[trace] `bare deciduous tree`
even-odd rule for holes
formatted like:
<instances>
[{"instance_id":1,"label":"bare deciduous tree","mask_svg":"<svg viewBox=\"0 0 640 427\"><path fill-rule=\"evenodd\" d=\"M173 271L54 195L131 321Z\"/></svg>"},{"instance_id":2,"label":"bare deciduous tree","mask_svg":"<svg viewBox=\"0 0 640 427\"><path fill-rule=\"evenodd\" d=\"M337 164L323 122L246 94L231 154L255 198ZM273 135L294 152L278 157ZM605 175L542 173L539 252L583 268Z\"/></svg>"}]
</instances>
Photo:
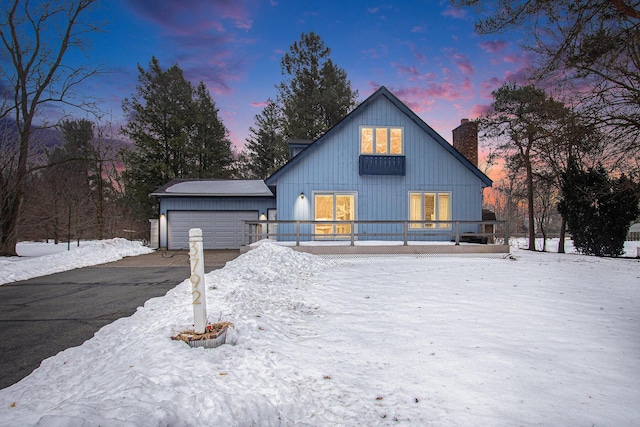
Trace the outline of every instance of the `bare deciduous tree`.
<instances>
[{"instance_id":1,"label":"bare deciduous tree","mask_svg":"<svg viewBox=\"0 0 640 427\"><path fill-rule=\"evenodd\" d=\"M69 105L82 108L88 105L81 100L76 102L72 95L76 87L89 77L99 73L99 67L73 67L63 62L70 49L81 49L85 48L84 37L98 29L82 19L95 0L39 1L13 0L5 3L0 18L1 76L8 84L1 95L10 99L0 111L0 118L12 118L16 127L16 160L0 179L1 195L0 206L0 255L16 255L19 218L25 195L27 177L30 172L28 162L34 122L44 104L55 103Z\"/></svg>"}]
</instances>

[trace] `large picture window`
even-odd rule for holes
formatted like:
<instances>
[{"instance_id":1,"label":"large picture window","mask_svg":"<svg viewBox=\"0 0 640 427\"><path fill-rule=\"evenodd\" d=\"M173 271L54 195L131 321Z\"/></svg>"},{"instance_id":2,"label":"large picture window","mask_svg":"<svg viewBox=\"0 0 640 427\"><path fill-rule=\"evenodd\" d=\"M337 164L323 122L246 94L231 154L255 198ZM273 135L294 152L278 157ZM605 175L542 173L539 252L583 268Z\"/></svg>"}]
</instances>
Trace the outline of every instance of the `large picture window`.
<instances>
[{"instance_id":1,"label":"large picture window","mask_svg":"<svg viewBox=\"0 0 640 427\"><path fill-rule=\"evenodd\" d=\"M361 154L382 155L403 155L403 127L385 127L363 126L360 129Z\"/></svg>"},{"instance_id":2,"label":"large picture window","mask_svg":"<svg viewBox=\"0 0 640 427\"><path fill-rule=\"evenodd\" d=\"M447 192L409 192L409 220L414 221L451 221L451 193ZM429 223L415 223L410 225L411 228L437 228L435 227L447 229L451 228L451 223L445 223L437 224Z\"/></svg>"},{"instance_id":3,"label":"large picture window","mask_svg":"<svg viewBox=\"0 0 640 427\"><path fill-rule=\"evenodd\" d=\"M314 196L314 206L315 220L320 221L350 221L355 219L355 194L327 193L316 193ZM332 237L343 238L348 238L351 233L351 224L316 224L314 231L318 238L328 238Z\"/></svg>"}]
</instances>

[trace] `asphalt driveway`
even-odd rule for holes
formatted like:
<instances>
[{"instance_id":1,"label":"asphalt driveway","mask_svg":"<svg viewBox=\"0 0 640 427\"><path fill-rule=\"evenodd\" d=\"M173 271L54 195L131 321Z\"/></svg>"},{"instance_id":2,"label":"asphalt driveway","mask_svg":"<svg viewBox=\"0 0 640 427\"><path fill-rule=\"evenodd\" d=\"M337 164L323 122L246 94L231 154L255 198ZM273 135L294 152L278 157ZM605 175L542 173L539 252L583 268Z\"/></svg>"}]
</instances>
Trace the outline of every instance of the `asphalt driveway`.
<instances>
[{"instance_id":1,"label":"asphalt driveway","mask_svg":"<svg viewBox=\"0 0 640 427\"><path fill-rule=\"evenodd\" d=\"M102 327L122 317L130 316L150 298L161 296L189 277L189 260L187 251L171 252L157 251L151 254L125 258L116 262L59 273L0 286L0 378L0 389L10 386L30 374L45 359L71 347L80 345ZM240 254L238 250L205 251L205 272L223 267L227 261L234 259Z\"/></svg>"}]
</instances>

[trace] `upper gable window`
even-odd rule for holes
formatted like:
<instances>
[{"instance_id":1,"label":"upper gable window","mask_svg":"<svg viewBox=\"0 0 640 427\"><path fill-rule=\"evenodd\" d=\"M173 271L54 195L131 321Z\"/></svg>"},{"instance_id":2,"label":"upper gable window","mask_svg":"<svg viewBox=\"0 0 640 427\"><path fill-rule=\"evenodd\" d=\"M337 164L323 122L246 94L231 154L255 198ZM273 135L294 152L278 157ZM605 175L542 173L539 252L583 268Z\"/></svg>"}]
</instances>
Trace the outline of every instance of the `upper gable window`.
<instances>
[{"instance_id":1,"label":"upper gable window","mask_svg":"<svg viewBox=\"0 0 640 427\"><path fill-rule=\"evenodd\" d=\"M403 127L397 127L361 126L360 138L361 154L388 155L403 155Z\"/></svg>"}]
</instances>

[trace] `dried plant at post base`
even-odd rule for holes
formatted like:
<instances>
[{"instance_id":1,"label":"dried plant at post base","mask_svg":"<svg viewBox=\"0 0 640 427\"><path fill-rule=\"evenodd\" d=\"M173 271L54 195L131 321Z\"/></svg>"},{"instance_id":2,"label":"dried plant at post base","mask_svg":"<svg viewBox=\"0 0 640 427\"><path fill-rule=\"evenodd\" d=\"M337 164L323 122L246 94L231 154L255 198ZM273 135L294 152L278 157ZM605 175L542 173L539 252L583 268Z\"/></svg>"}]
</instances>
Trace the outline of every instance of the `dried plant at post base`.
<instances>
[{"instance_id":1,"label":"dried plant at post base","mask_svg":"<svg viewBox=\"0 0 640 427\"><path fill-rule=\"evenodd\" d=\"M172 340L178 340L186 342L201 340L215 339L226 329L233 326L233 323L229 322L220 322L216 323L207 325L205 332L200 334L192 330L188 330L171 337Z\"/></svg>"}]
</instances>

